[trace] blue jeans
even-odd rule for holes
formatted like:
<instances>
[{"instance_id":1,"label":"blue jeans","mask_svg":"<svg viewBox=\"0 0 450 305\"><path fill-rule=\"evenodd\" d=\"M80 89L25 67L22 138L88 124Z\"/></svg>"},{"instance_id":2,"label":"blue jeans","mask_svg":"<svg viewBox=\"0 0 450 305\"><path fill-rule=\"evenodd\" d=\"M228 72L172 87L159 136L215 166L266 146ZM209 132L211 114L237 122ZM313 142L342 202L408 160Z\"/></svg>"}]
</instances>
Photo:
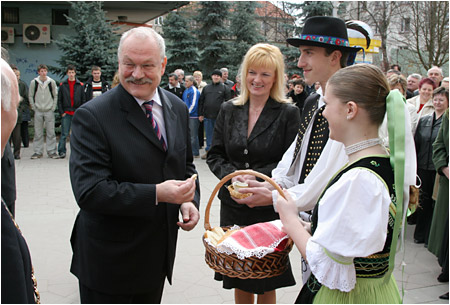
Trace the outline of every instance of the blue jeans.
<instances>
[{"instance_id":1,"label":"blue jeans","mask_svg":"<svg viewBox=\"0 0 450 305\"><path fill-rule=\"evenodd\" d=\"M215 119L211 119L205 118L204 121L204 126L206 137L206 146L205 150L208 151L209 151L211 147L213 134L215 123L216 120Z\"/></svg>"},{"instance_id":2,"label":"blue jeans","mask_svg":"<svg viewBox=\"0 0 450 305\"><path fill-rule=\"evenodd\" d=\"M190 134L191 140L192 152L194 156L199 156L199 147L198 130L200 122L199 122L198 118L190 118L189 123Z\"/></svg>"},{"instance_id":3,"label":"blue jeans","mask_svg":"<svg viewBox=\"0 0 450 305\"><path fill-rule=\"evenodd\" d=\"M73 116L71 115L65 114L65 116L61 118L61 135L58 146L58 152L59 154L64 153L66 153L66 139L70 132L72 120Z\"/></svg>"}]
</instances>

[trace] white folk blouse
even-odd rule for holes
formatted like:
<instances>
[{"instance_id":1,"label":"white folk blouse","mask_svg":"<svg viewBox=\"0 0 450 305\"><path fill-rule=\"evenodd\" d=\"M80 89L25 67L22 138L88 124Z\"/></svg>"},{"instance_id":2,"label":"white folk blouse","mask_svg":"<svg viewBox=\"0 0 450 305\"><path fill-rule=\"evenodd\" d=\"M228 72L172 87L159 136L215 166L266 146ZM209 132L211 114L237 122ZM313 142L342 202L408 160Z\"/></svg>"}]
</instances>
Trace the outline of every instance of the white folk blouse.
<instances>
[{"instance_id":1,"label":"white folk blouse","mask_svg":"<svg viewBox=\"0 0 450 305\"><path fill-rule=\"evenodd\" d=\"M326 191L319 203L317 230L307 243L306 250L307 259L312 272L320 283L331 289L338 289L345 292L351 291L356 283L356 274L353 259L357 257L366 257L382 250L386 240L389 215L389 209L391 201L390 195L386 185L378 176L368 170L360 168L355 168L342 175L340 179Z\"/></svg>"}]
</instances>

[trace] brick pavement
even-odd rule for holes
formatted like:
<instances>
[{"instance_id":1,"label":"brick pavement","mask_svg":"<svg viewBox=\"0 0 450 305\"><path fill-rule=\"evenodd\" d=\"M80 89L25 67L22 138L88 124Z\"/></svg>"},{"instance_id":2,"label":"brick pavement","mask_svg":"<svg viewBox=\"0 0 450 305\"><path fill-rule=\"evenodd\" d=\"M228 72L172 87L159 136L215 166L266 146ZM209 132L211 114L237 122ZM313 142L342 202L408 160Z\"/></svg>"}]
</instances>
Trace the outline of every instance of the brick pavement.
<instances>
[{"instance_id":1,"label":"brick pavement","mask_svg":"<svg viewBox=\"0 0 450 305\"><path fill-rule=\"evenodd\" d=\"M47 158L45 154L42 159L31 160L32 142L29 148L21 149L22 159L16 161L16 180L18 194L16 204L16 219L29 245L38 282L42 303L60 304L79 303L78 284L77 279L69 272L71 256L70 235L78 209L71 188L68 171L69 150L66 159L55 160ZM191 232L180 231L172 287L167 282L161 303L196 304L233 303L233 291L221 289L221 283L213 281L213 272L204 261L204 249L201 239L203 232L203 218L207 200L218 180L210 172L204 160L196 159L195 163L199 173L202 197L201 204L201 219L199 225ZM441 284L436 279L440 272L436 258L421 245L417 245L412 242L413 226L408 226L406 245L405 268L403 278L398 266L394 272L400 288L402 287L402 278L405 291L404 303L416 304L429 303L435 304L448 303L437 297L449 290L448 283ZM300 283L295 286L277 290L277 303L293 303L300 289ZM296 281L301 281L299 252L295 248L290 255ZM210 220L212 226L218 225L219 207L218 199L214 199ZM397 266L401 258L397 255Z\"/></svg>"}]
</instances>

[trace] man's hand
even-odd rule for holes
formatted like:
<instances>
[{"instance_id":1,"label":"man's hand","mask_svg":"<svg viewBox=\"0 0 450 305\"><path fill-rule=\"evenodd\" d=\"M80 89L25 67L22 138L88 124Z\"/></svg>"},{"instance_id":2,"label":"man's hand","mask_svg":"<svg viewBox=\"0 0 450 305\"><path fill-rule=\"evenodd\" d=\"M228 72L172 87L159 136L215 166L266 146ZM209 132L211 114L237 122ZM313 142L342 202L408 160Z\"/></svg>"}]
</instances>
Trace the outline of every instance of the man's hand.
<instances>
[{"instance_id":1,"label":"man's hand","mask_svg":"<svg viewBox=\"0 0 450 305\"><path fill-rule=\"evenodd\" d=\"M180 210L180 211L182 215L183 222L177 222L177 225L183 229L183 230L188 231L192 230L197 224L200 218L200 215L198 210L192 202L186 202L181 205Z\"/></svg>"},{"instance_id":2,"label":"man's hand","mask_svg":"<svg viewBox=\"0 0 450 305\"><path fill-rule=\"evenodd\" d=\"M184 181L174 180L168 180L156 185L157 201L160 202L164 202L176 204L182 204L187 202L191 202L194 198L196 187L195 182L195 178L192 177Z\"/></svg>"},{"instance_id":3,"label":"man's hand","mask_svg":"<svg viewBox=\"0 0 450 305\"><path fill-rule=\"evenodd\" d=\"M204 120L204 116L199 116L198 118L200 122L203 122Z\"/></svg>"},{"instance_id":4,"label":"man's hand","mask_svg":"<svg viewBox=\"0 0 450 305\"><path fill-rule=\"evenodd\" d=\"M256 177L252 175L239 175L234 177L233 177L231 181L232 183L237 181L242 182L249 184L249 181L256 181Z\"/></svg>"},{"instance_id":5,"label":"man's hand","mask_svg":"<svg viewBox=\"0 0 450 305\"><path fill-rule=\"evenodd\" d=\"M238 192L245 193L253 193L253 195L243 199L239 199L231 197L234 201L240 204L245 204L252 208L260 206L268 206L273 205L272 200L272 191L273 187L267 182L261 182L254 180L246 180L245 182L250 186L247 188L240 188Z\"/></svg>"}]
</instances>

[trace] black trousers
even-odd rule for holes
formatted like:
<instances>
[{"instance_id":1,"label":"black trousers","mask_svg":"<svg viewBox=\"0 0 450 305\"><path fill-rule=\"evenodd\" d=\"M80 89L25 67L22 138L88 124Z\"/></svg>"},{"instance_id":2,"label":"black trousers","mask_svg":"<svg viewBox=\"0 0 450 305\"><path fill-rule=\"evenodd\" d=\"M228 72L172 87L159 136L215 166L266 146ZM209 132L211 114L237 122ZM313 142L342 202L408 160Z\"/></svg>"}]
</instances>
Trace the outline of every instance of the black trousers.
<instances>
[{"instance_id":1,"label":"black trousers","mask_svg":"<svg viewBox=\"0 0 450 305\"><path fill-rule=\"evenodd\" d=\"M420 169L420 167L417 171L422 183L420 190L420 195L419 199L420 205L415 212L416 216L416 225L414 233L414 238L420 242L428 243L429 231L430 231L434 208L434 200L432 199L432 195L435 181L436 171L430 170Z\"/></svg>"},{"instance_id":2,"label":"black trousers","mask_svg":"<svg viewBox=\"0 0 450 305\"><path fill-rule=\"evenodd\" d=\"M14 149L14 156L20 156L21 142L21 125L22 124L18 123L13 130L11 135L11 139Z\"/></svg>"},{"instance_id":3,"label":"black trousers","mask_svg":"<svg viewBox=\"0 0 450 305\"><path fill-rule=\"evenodd\" d=\"M28 121L22 121L21 126L21 134L22 142L24 146L25 147L29 147L29 136L28 125Z\"/></svg>"},{"instance_id":4,"label":"black trousers","mask_svg":"<svg viewBox=\"0 0 450 305\"><path fill-rule=\"evenodd\" d=\"M203 148L204 144L204 136L205 138L204 130L204 126L203 122L200 122L198 130L199 146L201 148Z\"/></svg>"},{"instance_id":5,"label":"black trousers","mask_svg":"<svg viewBox=\"0 0 450 305\"><path fill-rule=\"evenodd\" d=\"M160 304L161 302L164 285L164 279L158 288L143 294L109 294L94 290L91 289L79 282L80 296L80 300L81 304Z\"/></svg>"}]
</instances>

